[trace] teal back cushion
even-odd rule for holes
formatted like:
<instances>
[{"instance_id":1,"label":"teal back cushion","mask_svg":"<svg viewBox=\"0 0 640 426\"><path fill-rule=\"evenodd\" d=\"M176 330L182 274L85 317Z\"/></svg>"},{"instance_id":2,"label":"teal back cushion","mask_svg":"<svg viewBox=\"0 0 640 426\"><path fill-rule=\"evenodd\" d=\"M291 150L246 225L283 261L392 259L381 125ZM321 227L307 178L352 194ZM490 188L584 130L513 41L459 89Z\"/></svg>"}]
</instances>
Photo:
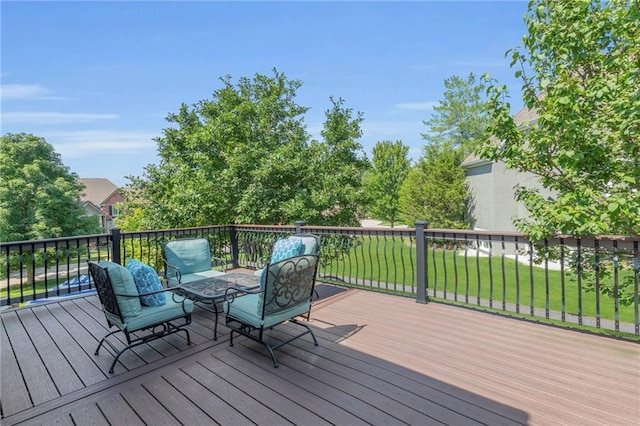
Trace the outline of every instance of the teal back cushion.
<instances>
[{"instance_id":1,"label":"teal back cushion","mask_svg":"<svg viewBox=\"0 0 640 426\"><path fill-rule=\"evenodd\" d=\"M133 278L138 291L141 294L163 290L162 284L155 270L151 267L135 259L129 259L126 266ZM166 304L166 297L164 293L156 293L156 294L140 297L141 303L148 306L161 306Z\"/></svg>"},{"instance_id":2,"label":"teal back cushion","mask_svg":"<svg viewBox=\"0 0 640 426\"><path fill-rule=\"evenodd\" d=\"M107 268L108 273L122 316L126 318L139 315L141 312L141 305L138 296L138 291L131 273L125 267L113 262L101 260L99 265ZM121 295L136 296L132 297L117 296L119 294Z\"/></svg>"},{"instance_id":3,"label":"teal back cushion","mask_svg":"<svg viewBox=\"0 0 640 426\"><path fill-rule=\"evenodd\" d=\"M295 235L297 236L291 236L290 239L300 240L302 244L300 248L299 254L319 254L319 248L318 241L315 237L311 236L301 236Z\"/></svg>"},{"instance_id":4,"label":"teal back cushion","mask_svg":"<svg viewBox=\"0 0 640 426\"><path fill-rule=\"evenodd\" d=\"M183 240L177 240L166 243L164 250L166 260L168 264L178 268L183 275L210 270L212 268L210 248L208 240L204 239L185 239Z\"/></svg>"}]
</instances>

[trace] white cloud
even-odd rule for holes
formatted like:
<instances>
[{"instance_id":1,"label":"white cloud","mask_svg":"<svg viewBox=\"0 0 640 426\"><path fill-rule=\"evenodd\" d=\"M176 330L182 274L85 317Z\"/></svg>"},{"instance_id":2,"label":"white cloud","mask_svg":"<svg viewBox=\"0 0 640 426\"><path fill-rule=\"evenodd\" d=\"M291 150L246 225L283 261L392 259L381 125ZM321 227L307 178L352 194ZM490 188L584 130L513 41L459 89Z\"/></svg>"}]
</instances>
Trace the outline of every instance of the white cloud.
<instances>
[{"instance_id":1,"label":"white cloud","mask_svg":"<svg viewBox=\"0 0 640 426\"><path fill-rule=\"evenodd\" d=\"M155 133L139 132L113 131L78 131L76 132L70 132L50 133L47 137L47 141L54 145L55 151L65 158L74 158L87 157L102 154L122 154L136 152L147 153L152 152L155 156L156 142L151 139L160 135Z\"/></svg>"},{"instance_id":2,"label":"white cloud","mask_svg":"<svg viewBox=\"0 0 640 426\"><path fill-rule=\"evenodd\" d=\"M10 84L8 85L0 85L0 96L3 100L16 99L60 99L56 97L49 96L50 90L42 86L35 84L30 85L22 84Z\"/></svg>"},{"instance_id":3,"label":"white cloud","mask_svg":"<svg viewBox=\"0 0 640 426\"><path fill-rule=\"evenodd\" d=\"M395 108L406 110L414 110L421 111L432 110L435 106L439 105L439 101L428 101L424 102L414 102L402 103L394 105Z\"/></svg>"},{"instance_id":4,"label":"white cloud","mask_svg":"<svg viewBox=\"0 0 640 426\"><path fill-rule=\"evenodd\" d=\"M118 119L120 115L114 114L97 114L75 113L40 112L7 112L2 114L2 120L3 124L18 123L28 123L34 125L65 124L72 123L83 123L101 120L109 120Z\"/></svg>"}]
</instances>

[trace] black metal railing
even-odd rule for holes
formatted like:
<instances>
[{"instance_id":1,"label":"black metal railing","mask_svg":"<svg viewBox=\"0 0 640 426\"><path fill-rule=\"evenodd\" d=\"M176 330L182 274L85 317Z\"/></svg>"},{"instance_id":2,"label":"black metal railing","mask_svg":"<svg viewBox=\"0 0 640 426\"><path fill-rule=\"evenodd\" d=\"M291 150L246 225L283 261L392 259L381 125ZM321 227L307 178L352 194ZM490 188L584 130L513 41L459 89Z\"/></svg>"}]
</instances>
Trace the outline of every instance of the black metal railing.
<instances>
[{"instance_id":1,"label":"black metal railing","mask_svg":"<svg viewBox=\"0 0 640 426\"><path fill-rule=\"evenodd\" d=\"M0 305L13 305L71 294L93 288L86 279L86 260L108 259L124 264L128 258L135 258L153 266L161 276L163 272L161 249L163 243L176 238L203 237L209 240L213 255L226 268L261 268L267 259L276 240L294 233L312 233L321 236L321 253L318 279L323 282L414 297L417 302L424 303L430 299L558 322L590 326L640 335L638 308L638 288L639 274L638 237L559 238L532 244L520 233L499 233L480 231L427 229L427 222L416 222L416 228L358 228L306 226L301 221L292 226L231 225L165 230L122 232L116 229L107 234L22 242L1 243Z\"/></svg>"}]
</instances>

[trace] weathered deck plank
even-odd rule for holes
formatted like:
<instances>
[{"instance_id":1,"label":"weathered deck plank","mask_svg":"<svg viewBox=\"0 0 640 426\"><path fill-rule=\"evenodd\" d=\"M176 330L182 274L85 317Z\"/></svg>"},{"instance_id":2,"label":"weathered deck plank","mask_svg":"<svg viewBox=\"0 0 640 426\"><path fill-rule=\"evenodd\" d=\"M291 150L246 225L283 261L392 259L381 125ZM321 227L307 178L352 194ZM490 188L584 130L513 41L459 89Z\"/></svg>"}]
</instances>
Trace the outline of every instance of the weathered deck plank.
<instances>
[{"instance_id":1,"label":"weathered deck plank","mask_svg":"<svg viewBox=\"0 0 640 426\"><path fill-rule=\"evenodd\" d=\"M1 314L2 424L296 424L313 425L336 424L591 424L632 425L640 418L640 345L435 303L422 305L405 298L364 291L349 291L315 305L310 322L321 344L316 348L308 335L275 351L281 366L275 370L264 346L240 337L234 347L228 347L229 330L220 326L218 342L212 342L213 314L197 308L190 329L194 344L187 347L185 337L176 334L124 354L113 375L106 373L114 355L103 349L98 357L92 354L99 339L108 332L96 297L70 300ZM283 340L297 331L297 325L284 325L269 332L270 339ZM52 354L50 361L41 359L44 352Z\"/></svg>"}]
</instances>

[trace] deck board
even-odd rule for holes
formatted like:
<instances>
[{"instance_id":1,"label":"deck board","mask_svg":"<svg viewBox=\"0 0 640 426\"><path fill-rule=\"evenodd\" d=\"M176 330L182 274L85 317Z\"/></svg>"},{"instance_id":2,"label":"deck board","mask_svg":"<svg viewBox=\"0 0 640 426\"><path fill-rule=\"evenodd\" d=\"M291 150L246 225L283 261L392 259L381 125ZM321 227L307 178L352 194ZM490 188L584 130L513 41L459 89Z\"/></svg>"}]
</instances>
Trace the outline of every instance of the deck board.
<instances>
[{"instance_id":1,"label":"deck board","mask_svg":"<svg viewBox=\"0 0 640 426\"><path fill-rule=\"evenodd\" d=\"M60 306L56 304L47 305L45 309L34 310L33 312L41 324L46 325L46 329L52 340L63 355L66 360L64 374L68 374L71 367L83 386L88 386L99 382L105 380L106 376L96 364L94 357L85 350L74 336L64 327L60 321L60 316L66 316L66 312L63 312ZM89 346L93 347L96 343L92 341Z\"/></svg>"},{"instance_id":2,"label":"deck board","mask_svg":"<svg viewBox=\"0 0 640 426\"><path fill-rule=\"evenodd\" d=\"M34 405L40 404L53 399L60 395L44 364L41 359L32 339L38 336L31 337L21 322L17 310L3 317L3 325L11 342L11 346L15 354L19 354L16 358L20 372L26 383L26 388ZM24 338L28 336L31 338Z\"/></svg>"},{"instance_id":3,"label":"deck board","mask_svg":"<svg viewBox=\"0 0 640 426\"><path fill-rule=\"evenodd\" d=\"M0 347L2 351L0 357L0 394L2 405L4 415L9 415L27 409L33 405L26 387L16 358L13 354L13 349L9 339L6 333L5 321L11 320L9 316L0 316L2 327L0 331Z\"/></svg>"},{"instance_id":4,"label":"deck board","mask_svg":"<svg viewBox=\"0 0 640 426\"><path fill-rule=\"evenodd\" d=\"M410 299L371 292L348 290L315 304L310 322L321 345L315 347L308 335L276 350L280 368L274 368L264 346L243 338L234 339L235 345L229 348L229 330L220 325L218 341L213 342L213 313L196 307L190 329L193 344L188 347L184 335L172 335L123 354L114 375L107 372L114 355L103 348L97 357L92 352L108 330L96 296L1 312L1 388L2 424L112 424L237 424L359 425L424 424L597 424L622 425L637 424L640 417L640 344L597 336L437 303L419 304ZM287 323L269 332L269 339L282 340L297 332L300 327Z\"/></svg>"},{"instance_id":5,"label":"deck board","mask_svg":"<svg viewBox=\"0 0 640 426\"><path fill-rule=\"evenodd\" d=\"M40 306L31 312L24 310L17 311L20 320L25 330L32 338L34 346L37 348L41 361L48 372L58 392L62 395L69 393L82 388L84 386L77 374L68 374L72 366L61 350L65 346L59 347L56 342L56 328L46 329L40 322L37 315L44 310L46 311L46 307Z\"/></svg>"}]
</instances>

